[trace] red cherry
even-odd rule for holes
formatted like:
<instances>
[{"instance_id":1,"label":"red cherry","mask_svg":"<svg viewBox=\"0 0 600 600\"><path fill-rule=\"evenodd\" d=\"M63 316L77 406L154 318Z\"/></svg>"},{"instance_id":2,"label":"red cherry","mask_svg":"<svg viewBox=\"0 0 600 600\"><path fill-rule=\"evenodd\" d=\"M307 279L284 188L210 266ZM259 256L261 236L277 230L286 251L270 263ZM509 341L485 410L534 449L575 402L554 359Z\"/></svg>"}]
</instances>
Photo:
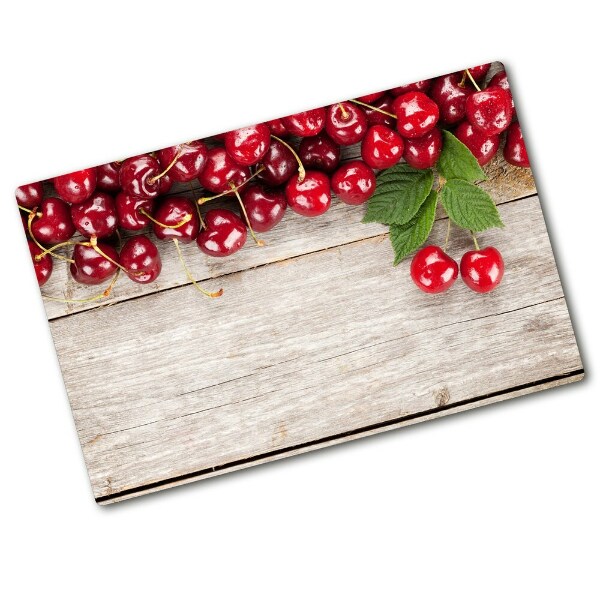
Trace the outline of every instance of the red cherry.
<instances>
[{"instance_id":1,"label":"red cherry","mask_svg":"<svg viewBox=\"0 0 600 600\"><path fill-rule=\"evenodd\" d=\"M390 89L389 92L394 96L399 96L409 92L417 91L423 93L427 92L431 84L431 80L422 80L406 85Z\"/></svg>"},{"instance_id":2,"label":"red cherry","mask_svg":"<svg viewBox=\"0 0 600 600\"><path fill-rule=\"evenodd\" d=\"M380 91L380 92L368 94L366 95L357 97L356 99L365 103L370 104L371 104L376 101L383 97L385 93L385 91Z\"/></svg>"},{"instance_id":3,"label":"red cherry","mask_svg":"<svg viewBox=\"0 0 600 600\"><path fill-rule=\"evenodd\" d=\"M444 292L452 286L458 276L459 268L457 263L438 246L426 246L417 252L412 261L410 271L411 277L416 285L423 291L431 294Z\"/></svg>"},{"instance_id":4,"label":"red cherry","mask_svg":"<svg viewBox=\"0 0 600 600\"><path fill-rule=\"evenodd\" d=\"M461 86L462 75L454 73L440 77L434 80L428 95L438 104L440 111L440 120L447 125L451 125L460 121L465 118L466 110L465 106L467 97L475 91L473 87L468 87L467 85Z\"/></svg>"},{"instance_id":5,"label":"red cherry","mask_svg":"<svg viewBox=\"0 0 600 600\"><path fill-rule=\"evenodd\" d=\"M436 103L423 93L418 91L412 91L397 97L393 104L393 109L397 117L397 122L396 126L399 133L406 138L413 138L422 136L431 131L436 124L439 118L439 109Z\"/></svg>"},{"instance_id":6,"label":"red cherry","mask_svg":"<svg viewBox=\"0 0 600 600\"><path fill-rule=\"evenodd\" d=\"M511 104L514 112L514 102L508 81L508 79L505 71L498 71L491 79L487 87L489 88L494 87L500 87L509 93L511 100Z\"/></svg>"},{"instance_id":7,"label":"red cherry","mask_svg":"<svg viewBox=\"0 0 600 600\"><path fill-rule=\"evenodd\" d=\"M170 176L170 172L161 176L159 183L159 196L165 195L169 193L173 185L173 181Z\"/></svg>"},{"instance_id":8,"label":"red cherry","mask_svg":"<svg viewBox=\"0 0 600 600\"><path fill-rule=\"evenodd\" d=\"M190 243L197 237L200 224L197 211L192 201L184 197L167 197L162 200L155 209L152 217L161 224L153 223L153 229L156 236L159 240L170 239L176 239L180 242L185 243ZM182 225L175 227L174 226L180 224L186 217L190 217L188 221Z\"/></svg>"},{"instance_id":9,"label":"red cherry","mask_svg":"<svg viewBox=\"0 0 600 600\"><path fill-rule=\"evenodd\" d=\"M113 162L101 165L97 167L97 178L96 189L111 193L115 193L120 191L121 187L120 188L119 173L120 165Z\"/></svg>"},{"instance_id":10,"label":"red cherry","mask_svg":"<svg viewBox=\"0 0 600 600\"><path fill-rule=\"evenodd\" d=\"M159 252L155 244L146 235L136 235L126 241L122 248L119 258L119 262L126 270L125 272L130 279L135 282L145 284L153 282L159 275L162 268L162 264Z\"/></svg>"},{"instance_id":11,"label":"red cherry","mask_svg":"<svg viewBox=\"0 0 600 600\"><path fill-rule=\"evenodd\" d=\"M96 186L97 176L96 168L89 168L61 176L55 177L53 181L55 189L60 198L65 201L72 204L77 204L83 202L89 198L94 191Z\"/></svg>"},{"instance_id":12,"label":"red cherry","mask_svg":"<svg viewBox=\"0 0 600 600\"><path fill-rule=\"evenodd\" d=\"M258 177L271 186L278 186L284 184L298 170L298 164L291 150L278 140L272 138L270 145L261 162L265 169L259 173Z\"/></svg>"},{"instance_id":13,"label":"red cherry","mask_svg":"<svg viewBox=\"0 0 600 600\"><path fill-rule=\"evenodd\" d=\"M240 128L226 133L224 139L225 148L229 155L239 164L245 166L250 166L258 163L267 151L270 143L271 135L270 129L266 124L261 124Z\"/></svg>"},{"instance_id":14,"label":"red cherry","mask_svg":"<svg viewBox=\"0 0 600 600\"><path fill-rule=\"evenodd\" d=\"M34 267L37 280L40 287L44 285L49 279L52 273L53 265L52 257L50 254L46 254L39 259L35 258L42 252L38 246L32 241L28 240L29 248Z\"/></svg>"},{"instance_id":15,"label":"red cherry","mask_svg":"<svg viewBox=\"0 0 600 600\"><path fill-rule=\"evenodd\" d=\"M511 96L507 91L499 87L489 87L484 90L471 94L466 101L466 114L467 118L474 128L483 133L489 135L498 134L507 129L510 124L513 113Z\"/></svg>"},{"instance_id":16,"label":"red cherry","mask_svg":"<svg viewBox=\"0 0 600 600\"><path fill-rule=\"evenodd\" d=\"M436 127L427 134L423 136L405 141L403 157L410 166L417 169L427 169L433 167L437 162L442 151L443 143L441 131Z\"/></svg>"},{"instance_id":17,"label":"red cherry","mask_svg":"<svg viewBox=\"0 0 600 600\"><path fill-rule=\"evenodd\" d=\"M401 136L394 130L384 125L373 125L368 130L361 144L361 156L365 163L374 169L386 169L398 163L402 157L404 146L404 142Z\"/></svg>"},{"instance_id":18,"label":"red cherry","mask_svg":"<svg viewBox=\"0 0 600 600\"><path fill-rule=\"evenodd\" d=\"M360 205L367 201L374 193L376 186L376 179L372 168L360 160L355 160L344 163L333 175L331 179L331 187L334 192L342 202L351 205Z\"/></svg>"},{"instance_id":19,"label":"red cherry","mask_svg":"<svg viewBox=\"0 0 600 600\"><path fill-rule=\"evenodd\" d=\"M236 252L245 244L247 237L247 231L245 223L233 212L225 209L213 209L208 211L204 217L206 228L201 231L197 238L198 247L205 253L211 256L220 257L228 256Z\"/></svg>"},{"instance_id":20,"label":"red cherry","mask_svg":"<svg viewBox=\"0 0 600 600\"><path fill-rule=\"evenodd\" d=\"M283 218L287 205L284 192L282 190L266 189L254 183L243 188L241 195L251 227L256 232L262 233L270 230L278 224Z\"/></svg>"},{"instance_id":21,"label":"red cherry","mask_svg":"<svg viewBox=\"0 0 600 600\"><path fill-rule=\"evenodd\" d=\"M288 116L281 119L289 134L303 137L314 136L321 132L325 126L326 112L325 108L321 107L316 109L305 111Z\"/></svg>"},{"instance_id":22,"label":"red cherry","mask_svg":"<svg viewBox=\"0 0 600 600\"><path fill-rule=\"evenodd\" d=\"M470 73L474 80L478 82L484 79L489 70L491 66L491 62L486 64L484 64L472 67L468 69ZM461 77L463 73L462 70L460 73Z\"/></svg>"},{"instance_id":23,"label":"red cherry","mask_svg":"<svg viewBox=\"0 0 600 600\"><path fill-rule=\"evenodd\" d=\"M363 110L355 104L348 102L341 102L336 104L331 105L327 110L325 125L326 132L333 141L341 145L351 145L359 142L365 136L367 129L367 119Z\"/></svg>"},{"instance_id":24,"label":"red cherry","mask_svg":"<svg viewBox=\"0 0 600 600\"><path fill-rule=\"evenodd\" d=\"M500 139L499 135L489 135L482 133L474 128L468 121L462 121L455 130L454 134L462 143L466 145L475 157L480 165L483 166L491 161L498 149L500 144Z\"/></svg>"},{"instance_id":25,"label":"red cherry","mask_svg":"<svg viewBox=\"0 0 600 600\"><path fill-rule=\"evenodd\" d=\"M208 190L216 194L227 192L230 188L229 184L232 183L237 187L250 177L250 172L248 167L237 164L227 152L224 148L216 147L209 150L206 165L200 174L198 178L201 185Z\"/></svg>"},{"instance_id":26,"label":"red cherry","mask_svg":"<svg viewBox=\"0 0 600 600\"><path fill-rule=\"evenodd\" d=\"M71 274L76 281L83 284L94 285L101 283L111 278L118 268L115 264L100 254L92 247L80 244L76 244L74 248L72 257L75 262L70 264L70 270ZM115 249L109 245L101 242L96 245L102 252L111 258L114 262L118 262L119 258Z\"/></svg>"},{"instance_id":27,"label":"red cherry","mask_svg":"<svg viewBox=\"0 0 600 600\"><path fill-rule=\"evenodd\" d=\"M95 236L100 239L109 237L115 233L118 223L116 207L113 198L105 192L96 191L90 198L83 203L71 206L71 215L72 221L77 231L83 236L89 238Z\"/></svg>"},{"instance_id":28,"label":"red cherry","mask_svg":"<svg viewBox=\"0 0 600 600\"><path fill-rule=\"evenodd\" d=\"M288 133L287 129L283 123L282 119L276 119L266 122L266 124L270 130L272 134L281 137L285 137Z\"/></svg>"},{"instance_id":29,"label":"red cherry","mask_svg":"<svg viewBox=\"0 0 600 600\"><path fill-rule=\"evenodd\" d=\"M165 148L157 152L157 157L163 171L173 163L168 172L168 176L174 181L181 182L189 182L197 178L204 167L207 160L208 150L203 141L198 140ZM160 194L166 193L161 190Z\"/></svg>"},{"instance_id":30,"label":"red cherry","mask_svg":"<svg viewBox=\"0 0 600 600\"><path fill-rule=\"evenodd\" d=\"M43 244L52 245L67 241L72 237L75 232L75 228L72 222L69 205L60 199L56 198L45 198L41 203L38 210L41 214L40 218L36 216L32 222L31 228L34 237Z\"/></svg>"},{"instance_id":31,"label":"red cherry","mask_svg":"<svg viewBox=\"0 0 600 600\"><path fill-rule=\"evenodd\" d=\"M146 198L154 198L159 195L160 187L160 180L157 178L161 171L160 163L153 157L147 154L144 154L126 159L121 165L119 173L120 184L124 192L131 195Z\"/></svg>"},{"instance_id":32,"label":"red cherry","mask_svg":"<svg viewBox=\"0 0 600 600\"><path fill-rule=\"evenodd\" d=\"M519 167L529 168L530 164L520 125L518 122L514 122L508 127L506 141L503 152L505 160L510 164Z\"/></svg>"},{"instance_id":33,"label":"red cherry","mask_svg":"<svg viewBox=\"0 0 600 600\"><path fill-rule=\"evenodd\" d=\"M41 203L43 196L43 187L41 181L18 187L15 192L17 203L21 206L29 209L33 209Z\"/></svg>"},{"instance_id":34,"label":"red cherry","mask_svg":"<svg viewBox=\"0 0 600 600\"><path fill-rule=\"evenodd\" d=\"M497 287L500 283L503 277L504 271L504 263L500 253L495 247L488 247L483 249L466 252L461 260L460 267L461 277L468 287L478 293L488 293Z\"/></svg>"},{"instance_id":35,"label":"red cherry","mask_svg":"<svg viewBox=\"0 0 600 600\"><path fill-rule=\"evenodd\" d=\"M300 144L298 154L305 168L321 170L328 173L333 172L339 164L341 155L340 147L324 132L316 136L303 138Z\"/></svg>"},{"instance_id":36,"label":"red cherry","mask_svg":"<svg viewBox=\"0 0 600 600\"><path fill-rule=\"evenodd\" d=\"M143 229L150 223L150 219L139 211L141 209L150 214L152 213L154 200L146 198L141 198L127 194L121 191L117 196L115 200L118 224L122 229L136 231Z\"/></svg>"},{"instance_id":37,"label":"red cherry","mask_svg":"<svg viewBox=\"0 0 600 600\"><path fill-rule=\"evenodd\" d=\"M331 190L329 178L323 173L319 171L309 170L301 183L298 182L298 174L293 175L286 185L285 192L287 201L289 206L294 212L307 217L315 217L324 213L329 209L331 202Z\"/></svg>"},{"instance_id":38,"label":"red cherry","mask_svg":"<svg viewBox=\"0 0 600 600\"><path fill-rule=\"evenodd\" d=\"M393 113L393 107L394 97L388 94L387 94L376 101L370 103L373 108L368 107L363 107L365 113L367 117L368 126L379 124L394 128L396 124L396 119L393 117L382 113L373 109L378 108L389 113Z\"/></svg>"}]
</instances>

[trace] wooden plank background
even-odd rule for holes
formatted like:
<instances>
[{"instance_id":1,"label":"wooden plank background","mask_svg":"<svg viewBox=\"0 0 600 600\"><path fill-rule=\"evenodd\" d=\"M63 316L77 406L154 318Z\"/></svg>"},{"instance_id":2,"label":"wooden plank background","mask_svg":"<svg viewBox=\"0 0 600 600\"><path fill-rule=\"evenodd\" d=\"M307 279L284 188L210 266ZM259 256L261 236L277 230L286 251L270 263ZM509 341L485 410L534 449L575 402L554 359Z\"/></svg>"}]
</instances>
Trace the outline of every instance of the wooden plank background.
<instances>
[{"instance_id":1,"label":"wooden plank background","mask_svg":"<svg viewBox=\"0 0 600 600\"><path fill-rule=\"evenodd\" d=\"M432 414L442 414L480 403L571 380L582 375L581 364L537 196L528 195L519 199L504 198L499 208L507 228L484 233L480 242L501 247L507 264L505 280L493 295L475 295L459 281L447 294L430 297L419 292L409 280L408 260L394 269L388 237L377 229L359 224L363 209L337 205L338 219L328 227L318 227L318 219L286 218L275 233L280 240L294 240L268 261L259 259L265 249L247 246L236 267L220 263L230 274L216 274L206 283L227 290L222 299L208 300L182 281L154 293L122 298L114 304L51 319L51 326L96 499L107 502L338 441L382 428L399 426ZM464 233L455 229L448 251L457 257L471 245ZM518 182L525 172L499 167L499 177ZM433 242L442 242L447 222L443 216L435 223ZM305 238L302 233L306 228L315 230Z\"/></svg>"},{"instance_id":2,"label":"wooden plank background","mask_svg":"<svg viewBox=\"0 0 600 600\"><path fill-rule=\"evenodd\" d=\"M360 223L365 207L350 207L334 199L330 210L320 218L307 219L288 211L280 226L262 236L268 245L258 248L250 240L240 252L224 260L205 256L193 245L182 248L190 269L206 288L226 290L220 299L203 298L187 281L171 242L159 242L164 271L155 283L142 287L122 275L111 298L94 304L66 304L44 301L95 498L105 504L314 449L582 379L583 370L531 171L508 166L499 155L485 169L490 180L480 184L493 195L507 228L481 234L480 245L496 245L504 255L506 267L504 283L490 295L475 295L460 280L445 295L431 296L421 293L410 281L408 259L395 269L385 226ZM76 284L68 274L68 264L55 261L55 271L44 295L82 299L103 290ZM454 227L448 252L458 259L472 245L468 235ZM433 243L443 244L448 221L440 210L433 231ZM202 193L197 187L187 186L173 191L196 199ZM344 149L346 159L360 155L358 147Z\"/></svg>"}]
</instances>

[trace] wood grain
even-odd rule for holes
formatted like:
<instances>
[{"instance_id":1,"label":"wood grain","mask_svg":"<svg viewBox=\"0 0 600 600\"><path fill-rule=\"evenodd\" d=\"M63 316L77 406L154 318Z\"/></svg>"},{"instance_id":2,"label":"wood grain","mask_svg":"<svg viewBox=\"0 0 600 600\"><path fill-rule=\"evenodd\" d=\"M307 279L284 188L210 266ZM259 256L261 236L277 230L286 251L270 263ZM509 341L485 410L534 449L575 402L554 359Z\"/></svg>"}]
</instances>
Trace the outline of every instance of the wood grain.
<instances>
[{"instance_id":1,"label":"wood grain","mask_svg":"<svg viewBox=\"0 0 600 600\"><path fill-rule=\"evenodd\" d=\"M537 196L504 203L499 207L507 228L484 233L480 243L498 245L505 255L507 270L502 286L488 296L475 295L459 282L447 295L428 297L411 285L406 261L394 270L389 242L375 230L354 240L342 209L333 228L344 230L347 236L313 249L301 248L296 258L283 257L223 276L214 271L211 283L228 291L219 301L207 301L188 285L180 285L143 297L53 320L51 326L95 496L107 502L290 454L455 410L581 377L581 364ZM449 252L457 257L471 245L468 237L455 230ZM435 224L433 242L443 240L447 221L442 219ZM315 236L329 240L329 229Z\"/></svg>"}]
</instances>

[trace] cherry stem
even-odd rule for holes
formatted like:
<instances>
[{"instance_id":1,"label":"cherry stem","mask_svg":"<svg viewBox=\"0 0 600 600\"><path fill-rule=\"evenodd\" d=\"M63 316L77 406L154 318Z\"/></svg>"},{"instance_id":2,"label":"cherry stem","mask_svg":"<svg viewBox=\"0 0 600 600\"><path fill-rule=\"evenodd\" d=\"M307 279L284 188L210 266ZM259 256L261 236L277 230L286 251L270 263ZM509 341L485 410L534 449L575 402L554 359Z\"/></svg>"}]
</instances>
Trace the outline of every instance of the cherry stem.
<instances>
[{"instance_id":1,"label":"cherry stem","mask_svg":"<svg viewBox=\"0 0 600 600\"><path fill-rule=\"evenodd\" d=\"M278 141L290 150L296 160L298 164L298 183L302 183L304 181L306 173L304 166L300 158L292 146L277 136L271 134L272 138Z\"/></svg>"},{"instance_id":2,"label":"cherry stem","mask_svg":"<svg viewBox=\"0 0 600 600\"><path fill-rule=\"evenodd\" d=\"M458 84L459 87L463 88L467 87L466 86L467 73L465 69L463 72L461 80Z\"/></svg>"},{"instance_id":3,"label":"cherry stem","mask_svg":"<svg viewBox=\"0 0 600 600\"><path fill-rule=\"evenodd\" d=\"M236 189L231 182L229 185L232 187L232 190L236 196L240 205L242 211L250 232L253 239L258 246L264 246L265 244L263 240L258 239L251 225L247 214L246 209L237 189Z\"/></svg>"},{"instance_id":4,"label":"cherry stem","mask_svg":"<svg viewBox=\"0 0 600 600\"><path fill-rule=\"evenodd\" d=\"M74 245L78 243L74 241L69 240L64 242L59 243L47 249L45 249L39 254L35 255L35 260L38 261L42 259L45 255L49 254L53 256L59 257L61 259L71 263L75 262L73 259L60 255L54 253L53 251L61 247L64 247L70 245Z\"/></svg>"},{"instance_id":5,"label":"cherry stem","mask_svg":"<svg viewBox=\"0 0 600 600\"><path fill-rule=\"evenodd\" d=\"M193 277L187 266L182 254L180 247L179 242L176 238L172 238L174 243L178 254L179 259L182 265L188 279L194 286L198 290L203 294L209 297L214 298L221 296L224 293L222 288L215 292L209 292L203 289Z\"/></svg>"},{"instance_id":6,"label":"cherry stem","mask_svg":"<svg viewBox=\"0 0 600 600\"><path fill-rule=\"evenodd\" d=\"M48 250L43 246L40 243L35 237L32 231L32 224L33 220L37 215L37 207L29 213L27 225L28 232L31 238L36 245L42 250L42 254L37 256L42 257L47 254L49 254L54 257L60 260L64 260L70 262L75 262L69 258L55 253L50 250Z\"/></svg>"},{"instance_id":7,"label":"cherry stem","mask_svg":"<svg viewBox=\"0 0 600 600\"><path fill-rule=\"evenodd\" d=\"M34 212L33 211L18 204L17 203L18 208L23 211L30 214ZM38 217L39 217L43 216L41 212L37 212L34 214Z\"/></svg>"},{"instance_id":8,"label":"cherry stem","mask_svg":"<svg viewBox=\"0 0 600 600\"><path fill-rule=\"evenodd\" d=\"M228 185L233 186L232 190L235 191L239 190L260 173L266 169L262 164L250 177L236 187L231 181ZM230 191L226 191L210 197L205 197L197 199L197 204L201 205L207 202L231 194L231 189Z\"/></svg>"},{"instance_id":9,"label":"cherry stem","mask_svg":"<svg viewBox=\"0 0 600 600\"><path fill-rule=\"evenodd\" d=\"M446 252L449 241L451 228L451 221L449 217L448 219L448 223L446 236L443 248L444 252Z\"/></svg>"},{"instance_id":10,"label":"cherry stem","mask_svg":"<svg viewBox=\"0 0 600 600\"><path fill-rule=\"evenodd\" d=\"M349 116L349 114L345 107L344 108L343 103L339 102L338 105L342 114L342 118L345 120L348 120Z\"/></svg>"},{"instance_id":11,"label":"cherry stem","mask_svg":"<svg viewBox=\"0 0 600 600\"><path fill-rule=\"evenodd\" d=\"M97 238L96 236L92 236L89 242L78 242L82 245L92 247L97 253L116 266L127 273L132 273L116 261L111 258L98 247Z\"/></svg>"},{"instance_id":12,"label":"cherry stem","mask_svg":"<svg viewBox=\"0 0 600 600\"><path fill-rule=\"evenodd\" d=\"M179 158L183 155L183 151L181 148L166 168L160 173L148 179L148 183L152 184L154 183L166 175L175 164Z\"/></svg>"},{"instance_id":13,"label":"cherry stem","mask_svg":"<svg viewBox=\"0 0 600 600\"><path fill-rule=\"evenodd\" d=\"M475 235L473 231L471 231L471 234L473 239L474 245L476 250L479 251L480 249L478 242Z\"/></svg>"},{"instance_id":14,"label":"cherry stem","mask_svg":"<svg viewBox=\"0 0 600 600\"><path fill-rule=\"evenodd\" d=\"M397 115L374 106L355 99L351 100L350 101L350 102L369 108L375 111L393 118L397 120Z\"/></svg>"},{"instance_id":15,"label":"cherry stem","mask_svg":"<svg viewBox=\"0 0 600 600\"><path fill-rule=\"evenodd\" d=\"M185 215L183 219L177 223L172 225L169 225L161 222L152 217L142 206L137 211L146 217L152 222L160 227L168 229L177 229L181 227L190 221L193 217L193 215L189 213Z\"/></svg>"},{"instance_id":16,"label":"cherry stem","mask_svg":"<svg viewBox=\"0 0 600 600\"><path fill-rule=\"evenodd\" d=\"M200 205L197 203L195 203L196 209L200 223L201 230L202 229L206 229L206 225L203 219L200 209Z\"/></svg>"},{"instance_id":17,"label":"cherry stem","mask_svg":"<svg viewBox=\"0 0 600 600\"><path fill-rule=\"evenodd\" d=\"M476 82L472 76L469 70L470 69L465 69L465 72L475 87L478 92L482 91L481 90L481 89Z\"/></svg>"},{"instance_id":18,"label":"cherry stem","mask_svg":"<svg viewBox=\"0 0 600 600\"><path fill-rule=\"evenodd\" d=\"M112 290L120 274L120 270L117 270L114 276L109 285L102 293L97 295L93 297L82 299L72 299L60 298L42 295L45 300L48 300L65 303L86 303L107 298L112 292Z\"/></svg>"}]
</instances>

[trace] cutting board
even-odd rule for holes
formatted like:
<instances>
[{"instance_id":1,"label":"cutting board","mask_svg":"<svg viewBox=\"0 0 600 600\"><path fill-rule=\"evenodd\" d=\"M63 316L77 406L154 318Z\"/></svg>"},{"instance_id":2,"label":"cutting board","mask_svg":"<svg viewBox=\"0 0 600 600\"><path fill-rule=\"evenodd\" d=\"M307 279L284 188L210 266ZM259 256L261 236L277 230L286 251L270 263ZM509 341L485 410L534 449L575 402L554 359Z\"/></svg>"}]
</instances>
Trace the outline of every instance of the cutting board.
<instances>
[{"instance_id":1,"label":"cutting board","mask_svg":"<svg viewBox=\"0 0 600 600\"><path fill-rule=\"evenodd\" d=\"M334 199L329 212L310 220L288 211L280 225L264 235L264 248L248 243L237 254L222 260L201 254L194 245L182 248L189 269L205 288L226 290L221 298L209 299L198 293L185 276L172 243L160 243L164 271L154 283L143 286L121 276L111 297L92 304L64 304L46 300L45 306L96 502L106 504L519 396L582 379L583 369L531 170L509 166L499 154L485 169L489 179L480 185L494 197L506 227L483 233L478 242L500 248L507 268L503 282L492 294L474 294L460 280L446 294L425 295L411 283L408 260L393 268L393 254L385 225L361 223L365 207L348 206ZM55 260L55 272L44 290L44 295L80 299L102 291L77 284L68 275L68 263ZM473 246L469 234L454 227L447 250L457 258ZM442 246L448 221L441 212L437 217L431 241ZM200 198L201 189L191 186L175 193ZM360 156L359 146L345 149L345 159Z\"/></svg>"}]
</instances>

